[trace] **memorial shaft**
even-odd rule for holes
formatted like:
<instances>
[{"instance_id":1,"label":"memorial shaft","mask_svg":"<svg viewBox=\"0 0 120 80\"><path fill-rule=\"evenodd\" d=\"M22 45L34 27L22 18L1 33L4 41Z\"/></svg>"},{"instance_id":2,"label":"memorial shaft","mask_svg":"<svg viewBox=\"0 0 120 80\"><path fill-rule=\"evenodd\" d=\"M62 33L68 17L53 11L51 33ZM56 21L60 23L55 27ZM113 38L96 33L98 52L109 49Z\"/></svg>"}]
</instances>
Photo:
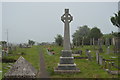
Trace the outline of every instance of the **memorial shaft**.
<instances>
[{"instance_id":1,"label":"memorial shaft","mask_svg":"<svg viewBox=\"0 0 120 80\"><path fill-rule=\"evenodd\" d=\"M65 9L65 13L61 18L61 19L64 23L64 40L63 44L64 50L70 50L71 49L70 46L70 30L69 32L70 28L69 30L69 24L72 20L72 17L69 13L69 9Z\"/></svg>"},{"instance_id":2,"label":"memorial shaft","mask_svg":"<svg viewBox=\"0 0 120 80\"><path fill-rule=\"evenodd\" d=\"M69 28L69 24L66 20L66 23L64 25L64 43L63 44L64 50L70 50L70 35Z\"/></svg>"},{"instance_id":3,"label":"memorial shaft","mask_svg":"<svg viewBox=\"0 0 120 80\"><path fill-rule=\"evenodd\" d=\"M72 51L70 45L70 30L69 32L70 28L69 30L69 24L72 20L73 18L69 13L69 9L65 9L65 15L64 13L62 17L61 15L61 20L63 21L64 25L64 40L63 44L64 50L60 51L62 52L60 58L60 63L58 63L58 67L54 69L55 72L60 73L73 73L80 72L80 71L77 67L76 69L76 64L74 62L74 57L72 57Z\"/></svg>"}]
</instances>

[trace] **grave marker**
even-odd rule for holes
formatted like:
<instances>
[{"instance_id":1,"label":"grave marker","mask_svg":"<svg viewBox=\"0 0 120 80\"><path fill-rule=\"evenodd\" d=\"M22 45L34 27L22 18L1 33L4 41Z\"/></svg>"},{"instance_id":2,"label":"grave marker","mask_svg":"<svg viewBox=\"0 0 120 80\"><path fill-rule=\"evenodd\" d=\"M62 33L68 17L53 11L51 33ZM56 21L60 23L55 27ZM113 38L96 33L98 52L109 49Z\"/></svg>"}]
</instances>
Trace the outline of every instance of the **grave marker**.
<instances>
[{"instance_id":1,"label":"grave marker","mask_svg":"<svg viewBox=\"0 0 120 80\"><path fill-rule=\"evenodd\" d=\"M99 65L99 53L100 52L96 51L96 60Z\"/></svg>"},{"instance_id":2,"label":"grave marker","mask_svg":"<svg viewBox=\"0 0 120 80\"><path fill-rule=\"evenodd\" d=\"M99 56L99 64L102 65L103 65L103 60L102 56Z\"/></svg>"},{"instance_id":3,"label":"grave marker","mask_svg":"<svg viewBox=\"0 0 120 80\"><path fill-rule=\"evenodd\" d=\"M102 39L98 39L98 41L99 51L100 53L103 52L102 45Z\"/></svg>"},{"instance_id":4,"label":"grave marker","mask_svg":"<svg viewBox=\"0 0 120 80\"><path fill-rule=\"evenodd\" d=\"M74 60L74 57L72 57L72 51L70 45L70 35L69 28L69 24L73 19L73 18L69 13L69 9L65 9L65 14L63 14L63 16L61 18L62 22L63 20L64 26L64 37L63 46L64 50L62 50L62 56L60 58L60 63L59 63L57 68L54 69L55 72L60 73L73 73L80 72L80 71L77 67L76 69L76 65L73 60Z\"/></svg>"},{"instance_id":5,"label":"grave marker","mask_svg":"<svg viewBox=\"0 0 120 80\"><path fill-rule=\"evenodd\" d=\"M108 45L107 49L107 53L105 54L110 54L110 47Z\"/></svg>"},{"instance_id":6,"label":"grave marker","mask_svg":"<svg viewBox=\"0 0 120 80\"><path fill-rule=\"evenodd\" d=\"M19 56L19 58L8 72L6 74L5 72L5 76L4 74L5 78L35 78L37 73L37 72L32 65L21 56L20 58Z\"/></svg>"}]
</instances>

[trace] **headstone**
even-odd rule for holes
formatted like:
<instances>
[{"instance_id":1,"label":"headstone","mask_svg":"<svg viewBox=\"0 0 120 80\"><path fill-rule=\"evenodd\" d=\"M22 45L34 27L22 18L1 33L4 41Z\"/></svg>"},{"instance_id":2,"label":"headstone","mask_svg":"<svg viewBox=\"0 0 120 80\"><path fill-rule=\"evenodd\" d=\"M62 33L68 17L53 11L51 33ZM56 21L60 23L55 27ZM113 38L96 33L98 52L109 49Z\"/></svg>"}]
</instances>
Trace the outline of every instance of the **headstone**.
<instances>
[{"instance_id":1,"label":"headstone","mask_svg":"<svg viewBox=\"0 0 120 80\"><path fill-rule=\"evenodd\" d=\"M110 47L108 45L107 52L106 54L110 54Z\"/></svg>"},{"instance_id":2,"label":"headstone","mask_svg":"<svg viewBox=\"0 0 120 80\"><path fill-rule=\"evenodd\" d=\"M91 59L92 61L92 57L90 53L91 51L87 49L86 51L86 55L90 61Z\"/></svg>"},{"instance_id":3,"label":"headstone","mask_svg":"<svg viewBox=\"0 0 120 80\"><path fill-rule=\"evenodd\" d=\"M78 50L74 52L73 52L72 56L78 56L82 55L82 50Z\"/></svg>"},{"instance_id":4,"label":"headstone","mask_svg":"<svg viewBox=\"0 0 120 80\"><path fill-rule=\"evenodd\" d=\"M74 54L78 54L82 55L82 50L78 50L74 52Z\"/></svg>"},{"instance_id":5,"label":"headstone","mask_svg":"<svg viewBox=\"0 0 120 80\"><path fill-rule=\"evenodd\" d=\"M102 65L103 65L103 60L102 56L99 56L99 64Z\"/></svg>"},{"instance_id":6,"label":"headstone","mask_svg":"<svg viewBox=\"0 0 120 80\"><path fill-rule=\"evenodd\" d=\"M116 53L120 53L120 37L116 37L115 39L115 43Z\"/></svg>"},{"instance_id":7,"label":"headstone","mask_svg":"<svg viewBox=\"0 0 120 80\"><path fill-rule=\"evenodd\" d=\"M99 50L99 52L102 53L103 52L102 45L102 39L98 39L99 44L98 42Z\"/></svg>"},{"instance_id":8,"label":"headstone","mask_svg":"<svg viewBox=\"0 0 120 80\"><path fill-rule=\"evenodd\" d=\"M54 69L55 72L60 73L73 73L76 72L74 73L79 72L81 71L77 68L76 69L76 65L73 60L74 60L74 57L72 57L72 51L70 45L70 35L69 28L69 24L73 19L73 18L69 13L69 9L65 9L65 13L61 18L62 22L63 20L64 26L64 37L63 46L64 50L62 50L62 54L60 58L60 63L59 63L57 68Z\"/></svg>"},{"instance_id":9,"label":"headstone","mask_svg":"<svg viewBox=\"0 0 120 80\"><path fill-rule=\"evenodd\" d=\"M115 45L115 38L112 38L112 45Z\"/></svg>"},{"instance_id":10,"label":"headstone","mask_svg":"<svg viewBox=\"0 0 120 80\"><path fill-rule=\"evenodd\" d=\"M108 62L108 69L110 70L112 65L111 62Z\"/></svg>"},{"instance_id":11,"label":"headstone","mask_svg":"<svg viewBox=\"0 0 120 80\"><path fill-rule=\"evenodd\" d=\"M86 48L86 56L88 56L89 52L88 48L87 50Z\"/></svg>"},{"instance_id":12,"label":"headstone","mask_svg":"<svg viewBox=\"0 0 120 80\"><path fill-rule=\"evenodd\" d=\"M110 42L108 38L106 38L105 44L106 46L110 46Z\"/></svg>"},{"instance_id":13,"label":"headstone","mask_svg":"<svg viewBox=\"0 0 120 80\"><path fill-rule=\"evenodd\" d=\"M21 56L20 58L19 56L19 58L8 72L6 74L5 72L5 76L4 74L5 78L35 78L37 73L37 72L32 65Z\"/></svg>"},{"instance_id":14,"label":"headstone","mask_svg":"<svg viewBox=\"0 0 120 80\"><path fill-rule=\"evenodd\" d=\"M104 69L107 69L107 63L108 62L104 61Z\"/></svg>"},{"instance_id":15,"label":"headstone","mask_svg":"<svg viewBox=\"0 0 120 80\"><path fill-rule=\"evenodd\" d=\"M2 51L2 56L8 56L8 52L7 48L4 48Z\"/></svg>"},{"instance_id":16,"label":"headstone","mask_svg":"<svg viewBox=\"0 0 120 80\"><path fill-rule=\"evenodd\" d=\"M113 67L115 63L114 62L110 63L112 64Z\"/></svg>"},{"instance_id":17,"label":"headstone","mask_svg":"<svg viewBox=\"0 0 120 80\"><path fill-rule=\"evenodd\" d=\"M97 50L96 55L96 60L99 65L99 52Z\"/></svg>"}]
</instances>

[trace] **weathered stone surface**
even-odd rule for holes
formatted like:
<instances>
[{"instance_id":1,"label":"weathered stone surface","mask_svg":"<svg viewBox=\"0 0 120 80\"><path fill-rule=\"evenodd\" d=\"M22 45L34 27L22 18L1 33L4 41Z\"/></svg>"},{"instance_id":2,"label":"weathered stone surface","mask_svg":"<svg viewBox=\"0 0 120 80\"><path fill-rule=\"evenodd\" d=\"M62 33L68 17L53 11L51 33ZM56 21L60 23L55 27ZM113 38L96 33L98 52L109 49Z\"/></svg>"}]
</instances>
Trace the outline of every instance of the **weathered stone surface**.
<instances>
[{"instance_id":1,"label":"weathered stone surface","mask_svg":"<svg viewBox=\"0 0 120 80\"><path fill-rule=\"evenodd\" d=\"M106 54L110 54L110 47L108 45L107 52Z\"/></svg>"},{"instance_id":2,"label":"weathered stone surface","mask_svg":"<svg viewBox=\"0 0 120 80\"><path fill-rule=\"evenodd\" d=\"M60 64L73 64L74 63L73 59L74 61L74 57L60 57Z\"/></svg>"},{"instance_id":3,"label":"weathered stone surface","mask_svg":"<svg viewBox=\"0 0 120 80\"><path fill-rule=\"evenodd\" d=\"M81 70L77 68L73 70L61 70L57 68L54 68L54 72L57 73L63 73L61 74L66 73L70 73L68 74L75 73L79 73L80 71Z\"/></svg>"},{"instance_id":4,"label":"weathered stone surface","mask_svg":"<svg viewBox=\"0 0 120 80\"><path fill-rule=\"evenodd\" d=\"M99 54L97 50L96 55L96 60L99 65Z\"/></svg>"},{"instance_id":5,"label":"weathered stone surface","mask_svg":"<svg viewBox=\"0 0 120 80\"><path fill-rule=\"evenodd\" d=\"M64 57L72 57L72 50L62 50L61 56Z\"/></svg>"},{"instance_id":6,"label":"weathered stone surface","mask_svg":"<svg viewBox=\"0 0 120 80\"><path fill-rule=\"evenodd\" d=\"M76 68L76 64L58 64L58 69L61 70L75 70Z\"/></svg>"},{"instance_id":7,"label":"weathered stone surface","mask_svg":"<svg viewBox=\"0 0 120 80\"><path fill-rule=\"evenodd\" d=\"M99 49L98 49L101 54L103 51L102 46L103 42L102 44L102 39L98 39L98 43Z\"/></svg>"},{"instance_id":8,"label":"weathered stone surface","mask_svg":"<svg viewBox=\"0 0 120 80\"><path fill-rule=\"evenodd\" d=\"M99 64L102 65L103 65L103 60L102 56L99 56Z\"/></svg>"},{"instance_id":9,"label":"weathered stone surface","mask_svg":"<svg viewBox=\"0 0 120 80\"><path fill-rule=\"evenodd\" d=\"M72 20L73 18L69 13L69 9L65 9L65 13L61 18L61 19L64 23L65 27L64 25L64 40L63 44L64 50L63 49L61 55L60 60L60 64L58 64L58 67L54 69L54 72L59 72L57 73L61 72L59 73L63 72L67 73L66 72L68 73L69 71L70 73L73 72L80 72L80 70L76 68L76 63L75 65L73 60L75 59L72 57L72 51L70 45L70 37L69 28L69 24Z\"/></svg>"},{"instance_id":10,"label":"weathered stone surface","mask_svg":"<svg viewBox=\"0 0 120 80\"><path fill-rule=\"evenodd\" d=\"M6 75L4 75L7 79L8 77L17 78L24 78L22 77L28 78L32 78L36 77L37 72L32 65L21 56L20 58L19 56L19 58L8 72L4 74Z\"/></svg>"},{"instance_id":11,"label":"weathered stone surface","mask_svg":"<svg viewBox=\"0 0 120 80\"><path fill-rule=\"evenodd\" d=\"M60 64L58 64L58 70L72 70L76 69L76 64L74 64L74 57L72 57L72 51L70 50L62 50L62 56L60 58Z\"/></svg>"},{"instance_id":12,"label":"weathered stone surface","mask_svg":"<svg viewBox=\"0 0 120 80\"><path fill-rule=\"evenodd\" d=\"M109 70L105 70L110 74L115 75L119 75L120 73L120 71L112 71L108 69Z\"/></svg>"},{"instance_id":13,"label":"weathered stone surface","mask_svg":"<svg viewBox=\"0 0 120 80\"><path fill-rule=\"evenodd\" d=\"M73 18L69 13L69 9L65 9L65 13L61 18L61 20L65 23L64 26L64 39L63 44L64 50L70 50L71 49L70 44L70 37L69 24L73 19Z\"/></svg>"},{"instance_id":14,"label":"weathered stone surface","mask_svg":"<svg viewBox=\"0 0 120 80\"><path fill-rule=\"evenodd\" d=\"M82 50L78 50L73 53L74 54L78 54L82 55Z\"/></svg>"}]
</instances>

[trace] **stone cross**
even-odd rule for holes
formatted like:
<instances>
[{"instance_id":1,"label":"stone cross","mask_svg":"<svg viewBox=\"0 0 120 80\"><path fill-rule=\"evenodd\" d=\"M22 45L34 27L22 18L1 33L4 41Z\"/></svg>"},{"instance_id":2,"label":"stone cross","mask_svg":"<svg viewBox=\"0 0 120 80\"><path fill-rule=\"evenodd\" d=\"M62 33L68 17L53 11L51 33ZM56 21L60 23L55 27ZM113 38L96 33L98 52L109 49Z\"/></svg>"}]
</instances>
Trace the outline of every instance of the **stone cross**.
<instances>
[{"instance_id":1,"label":"stone cross","mask_svg":"<svg viewBox=\"0 0 120 80\"><path fill-rule=\"evenodd\" d=\"M74 62L74 57L72 57L72 51L70 45L70 35L69 28L69 24L73 19L73 18L69 13L69 9L65 9L65 13L61 18L61 19L64 23L64 40L63 44L64 50L63 49L61 55L60 59L60 63L58 63L58 67L56 68L54 68L54 72L59 73L75 73L80 72L80 69L76 68L76 64Z\"/></svg>"},{"instance_id":2,"label":"stone cross","mask_svg":"<svg viewBox=\"0 0 120 80\"><path fill-rule=\"evenodd\" d=\"M64 40L63 44L64 50L70 50L70 35L69 28L69 24L73 19L73 18L69 13L69 9L65 9L65 15L64 13L62 17L61 18L61 19L64 23Z\"/></svg>"}]
</instances>

